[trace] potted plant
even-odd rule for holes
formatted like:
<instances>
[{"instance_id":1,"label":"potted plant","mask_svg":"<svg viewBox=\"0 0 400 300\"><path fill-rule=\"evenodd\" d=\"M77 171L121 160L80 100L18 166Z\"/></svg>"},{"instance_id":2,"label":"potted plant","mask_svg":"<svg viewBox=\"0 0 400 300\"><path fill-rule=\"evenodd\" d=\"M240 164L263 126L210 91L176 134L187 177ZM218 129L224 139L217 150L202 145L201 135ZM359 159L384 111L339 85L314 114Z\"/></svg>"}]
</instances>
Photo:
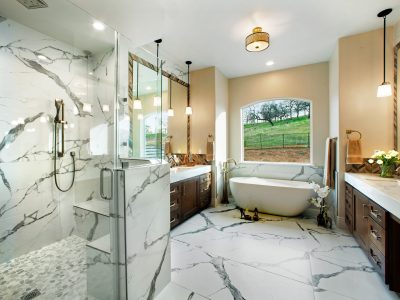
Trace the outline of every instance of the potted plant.
<instances>
[{"instance_id":1,"label":"potted plant","mask_svg":"<svg viewBox=\"0 0 400 300\"><path fill-rule=\"evenodd\" d=\"M329 208L326 201L326 197L328 196L330 192L330 188L327 186L322 187L318 184L312 182L313 190L316 192L317 196L310 199L310 203L320 209L319 213L317 217L317 222L318 226L322 226L326 228L332 228L332 220L329 216L328 214Z\"/></svg>"},{"instance_id":2,"label":"potted plant","mask_svg":"<svg viewBox=\"0 0 400 300\"><path fill-rule=\"evenodd\" d=\"M371 159L367 160L371 164L375 162L381 167L381 171L380 176L386 178L392 178L394 174L396 165L400 160L399 156L399 152L395 151L396 150L391 150L387 152L379 150L376 150Z\"/></svg>"}]
</instances>

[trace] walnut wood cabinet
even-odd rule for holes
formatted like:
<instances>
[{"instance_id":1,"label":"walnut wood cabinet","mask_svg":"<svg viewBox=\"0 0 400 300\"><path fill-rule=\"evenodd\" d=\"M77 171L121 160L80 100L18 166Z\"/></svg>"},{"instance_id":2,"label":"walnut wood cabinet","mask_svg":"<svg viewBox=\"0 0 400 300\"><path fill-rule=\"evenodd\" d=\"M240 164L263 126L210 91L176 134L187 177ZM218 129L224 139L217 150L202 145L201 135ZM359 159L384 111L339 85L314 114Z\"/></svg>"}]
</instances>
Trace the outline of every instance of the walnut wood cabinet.
<instances>
[{"instance_id":1,"label":"walnut wood cabinet","mask_svg":"<svg viewBox=\"0 0 400 300\"><path fill-rule=\"evenodd\" d=\"M382 277L392 291L400 292L400 220L381 207L362 193L347 183L346 182L345 193L345 220L349 230L353 234L360 245L365 252L375 269Z\"/></svg>"},{"instance_id":2,"label":"walnut wood cabinet","mask_svg":"<svg viewBox=\"0 0 400 300\"><path fill-rule=\"evenodd\" d=\"M211 199L211 173L207 173L199 176L194 177L181 181L170 184L170 223L172 229L179 224L210 205Z\"/></svg>"}]
</instances>

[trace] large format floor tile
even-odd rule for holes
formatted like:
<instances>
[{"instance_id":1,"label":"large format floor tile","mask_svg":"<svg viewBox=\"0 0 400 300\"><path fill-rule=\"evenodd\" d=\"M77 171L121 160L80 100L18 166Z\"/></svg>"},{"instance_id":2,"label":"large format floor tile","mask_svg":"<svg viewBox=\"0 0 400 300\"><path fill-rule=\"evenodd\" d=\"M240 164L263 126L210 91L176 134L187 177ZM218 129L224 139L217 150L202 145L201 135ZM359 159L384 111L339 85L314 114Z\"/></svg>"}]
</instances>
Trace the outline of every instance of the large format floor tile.
<instances>
[{"instance_id":1,"label":"large format floor tile","mask_svg":"<svg viewBox=\"0 0 400 300\"><path fill-rule=\"evenodd\" d=\"M325 300L336 299L398 299L397 295L389 291L352 236L341 229L330 230L318 227L314 219L289 218L261 214L261 221L255 222L241 220L239 211L231 206L219 206L221 207L208 209L190 219L173 230L171 234L172 272L172 281L167 292L160 294L157 300L181 300L192 299L233 300L296 299Z\"/></svg>"}]
</instances>

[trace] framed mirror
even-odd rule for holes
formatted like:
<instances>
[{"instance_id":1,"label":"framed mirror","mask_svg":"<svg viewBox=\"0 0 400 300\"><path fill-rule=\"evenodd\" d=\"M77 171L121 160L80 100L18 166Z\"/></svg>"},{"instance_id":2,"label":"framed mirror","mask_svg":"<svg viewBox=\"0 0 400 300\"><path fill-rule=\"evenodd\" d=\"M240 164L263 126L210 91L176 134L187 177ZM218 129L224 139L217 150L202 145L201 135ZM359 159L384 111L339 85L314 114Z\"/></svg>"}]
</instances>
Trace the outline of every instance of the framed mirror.
<instances>
[{"instance_id":1,"label":"framed mirror","mask_svg":"<svg viewBox=\"0 0 400 300\"><path fill-rule=\"evenodd\" d=\"M400 52L399 54L400 48L400 42L395 46L394 51L394 79L393 83L394 87L394 93L393 97L394 101L394 149L398 150L399 148L400 150L399 131L399 125L398 127L399 122L400 112L399 110L400 108L398 104L398 87L400 83L399 80L400 80L399 67L399 61Z\"/></svg>"},{"instance_id":2,"label":"framed mirror","mask_svg":"<svg viewBox=\"0 0 400 300\"><path fill-rule=\"evenodd\" d=\"M157 73L157 66L142 58L135 54L130 53L128 58L129 62L128 81L128 96L122 104L124 111L120 126L125 129L120 131L120 140L122 141L120 147L124 147L124 158L137 159L165 159L165 143L168 139L170 143L170 149L173 154L186 152L187 136L186 138L187 126L187 117L185 114L187 91L188 84L177 76L164 70L165 61L160 61L163 66ZM174 116L168 116L168 109L171 107L174 111Z\"/></svg>"}]
</instances>

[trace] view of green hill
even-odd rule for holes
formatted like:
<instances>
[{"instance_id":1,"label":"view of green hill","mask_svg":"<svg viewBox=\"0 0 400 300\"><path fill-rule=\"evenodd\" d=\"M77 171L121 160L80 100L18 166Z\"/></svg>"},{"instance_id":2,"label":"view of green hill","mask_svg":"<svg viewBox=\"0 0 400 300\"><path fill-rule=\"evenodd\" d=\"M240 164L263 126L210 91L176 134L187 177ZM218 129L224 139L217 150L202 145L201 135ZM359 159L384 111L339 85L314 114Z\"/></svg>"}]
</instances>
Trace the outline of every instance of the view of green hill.
<instances>
[{"instance_id":1,"label":"view of green hill","mask_svg":"<svg viewBox=\"0 0 400 300\"><path fill-rule=\"evenodd\" d=\"M263 148L291 146L308 146L309 142L310 124L310 119L306 116L300 116L302 117L283 120L274 122L274 127L268 122L249 124L244 124L244 142L245 148Z\"/></svg>"}]
</instances>

